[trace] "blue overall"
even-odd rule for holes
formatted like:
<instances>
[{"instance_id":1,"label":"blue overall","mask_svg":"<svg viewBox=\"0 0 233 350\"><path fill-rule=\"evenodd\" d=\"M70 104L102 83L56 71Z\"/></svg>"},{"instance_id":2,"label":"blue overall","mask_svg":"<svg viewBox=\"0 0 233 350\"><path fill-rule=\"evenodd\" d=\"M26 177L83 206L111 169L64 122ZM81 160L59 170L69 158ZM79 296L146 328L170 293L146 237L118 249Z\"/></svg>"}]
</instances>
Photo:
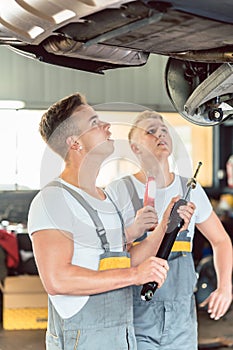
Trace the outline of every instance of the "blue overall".
<instances>
[{"instance_id":1,"label":"blue overall","mask_svg":"<svg viewBox=\"0 0 233 350\"><path fill-rule=\"evenodd\" d=\"M195 299L193 293L196 283L196 275L191 252L172 252L169 257L168 261L169 265L169 270L167 278L162 287L156 291L151 301L145 302L140 298L141 287L134 287L133 295L134 297L134 324L138 350L153 350L157 349L170 350L197 350L197 327Z\"/></svg>"},{"instance_id":2,"label":"blue overall","mask_svg":"<svg viewBox=\"0 0 233 350\"><path fill-rule=\"evenodd\" d=\"M170 253L168 260L169 266L169 270L166 281L161 288L156 291L151 301L145 301L141 300L141 286L133 286L134 320L135 331L137 342L137 350L153 350L157 349L164 350L198 350L197 337L197 324L195 298L193 293L196 285L197 279L191 251L175 251ZM142 202L138 196L130 177L126 177L125 185L132 185L129 190L132 196L132 202L135 212L142 207ZM188 230L180 232L173 246L184 247L190 246L190 237L187 236ZM186 182L186 178L181 178L183 193L185 190ZM138 241L146 237L145 233Z\"/></svg>"},{"instance_id":3,"label":"blue overall","mask_svg":"<svg viewBox=\"0 0 233 350\"><path fill-rule=\"evenodd\" d=\"M59 315L50 300L48 306L48 326L46 334L46 350L103 350L107 349L116 350L137 350L133 324L133 313L132 290L131 286L120 289L90 296L87 302L80 311L70 318L64 319ZM52 182L48 186L61 186L70 192L87 211L94 223L104 252L99 259L103 259L112 255L122 257L128 256L128 252L111 252L109 248L109 244L106 237L106 232L100 219L97 213L79 193L60 183ZM122 231L123 241L125 241L125 234L123 228L123 220L120 215L122 226Z\"/></svg>"}]
</instances>

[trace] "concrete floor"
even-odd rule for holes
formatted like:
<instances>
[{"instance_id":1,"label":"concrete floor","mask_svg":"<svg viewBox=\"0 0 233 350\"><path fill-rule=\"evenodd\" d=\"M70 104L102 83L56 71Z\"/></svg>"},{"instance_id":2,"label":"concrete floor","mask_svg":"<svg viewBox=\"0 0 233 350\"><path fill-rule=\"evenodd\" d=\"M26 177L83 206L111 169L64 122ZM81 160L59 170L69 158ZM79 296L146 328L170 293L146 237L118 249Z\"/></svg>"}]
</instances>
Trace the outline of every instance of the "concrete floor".
<instances>
[{"instance_id":1,"label":"concrete floor","mask_svg":"<svg viewBox=\"0 0 233 350\"><path fill-rule=\"evenodd\" d=\"M44 350L45 348L44 342L45 335L45 331L43 330L25 330L19 331L5 330L1 329L0 332L0 350L16 350L14 349L21 350Z\"/></svg>"},{"instance_id":2,"label":"concrete floor","mask_svg":"<svg viewBox=\"0 0 233 350\"><path fill-rule=\"evenodd\" d=\"M232 345L228 348L233 348L233 307L228 311L228 312L223 318L218 321L214 321L210 319L207 313L203 311L198 311L199 327L199 349L215 349L224 350L227 348L225 346L218 346L219 342L222 342L222 340L226 340L231 341ZM39 330L9 331L1 329L0 332L0 350L12 350L16 349L23 350L45 350L44 340L45 338L45 330ZM210 347L209 343L212 343L212 347Z\"/></svg>"}]
</instances>

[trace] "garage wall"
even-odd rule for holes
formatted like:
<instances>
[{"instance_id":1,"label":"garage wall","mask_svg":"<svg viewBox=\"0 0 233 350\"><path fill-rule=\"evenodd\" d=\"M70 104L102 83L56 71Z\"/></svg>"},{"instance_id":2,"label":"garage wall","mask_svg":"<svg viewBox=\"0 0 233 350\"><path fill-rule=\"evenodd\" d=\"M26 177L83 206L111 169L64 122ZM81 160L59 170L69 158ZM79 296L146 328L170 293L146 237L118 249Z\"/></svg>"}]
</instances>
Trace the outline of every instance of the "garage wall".
<instances>
[{"instance_id":1,"label":"garage wall","mask_svg":"<svg viewBox=\"0 0 233 350\"><path fill-rule=\"evenodd\" d=\"M154 55L150 57L148 63L143 67L120 69L112 71L108 71L103 75L84 72L62 67L58 67L36 61L17 54L8 48L3 46L0 49L0 99L16 99L26 101L26 108L46 108L55 101L75 91L79 91L86 95L87 99L90 104L101 104L107 102L128 102L141 105L161 111L172 111L174 110L166 94L164 80L164 71L167 58L162 56Z\"/></svg>"}]
</instances>

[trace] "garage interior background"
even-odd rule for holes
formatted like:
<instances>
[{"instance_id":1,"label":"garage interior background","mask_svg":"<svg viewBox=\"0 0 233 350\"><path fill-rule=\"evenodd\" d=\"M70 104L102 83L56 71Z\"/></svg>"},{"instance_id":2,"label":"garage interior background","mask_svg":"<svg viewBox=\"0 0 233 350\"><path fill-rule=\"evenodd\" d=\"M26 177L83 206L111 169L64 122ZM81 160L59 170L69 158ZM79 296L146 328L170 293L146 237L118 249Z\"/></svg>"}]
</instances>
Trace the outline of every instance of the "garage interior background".
<instances>
[{"instance_id":1,"label":"garage interior background","mask_svg":"<svg viewBox=\"0 0 233 350\"><path fill-rule=\"evenodd\" d=\"M10 201L14 202L13 211L17 211L14 194L29 190L32 194L59 172L61 164L55 159L50 173L44 179L41 175L41 161L44 155L45 146L38 132L38 124L42 114L53 102L76 91L83 93L87 98L88 102L98 110L100 117L113 123L112 131L113 137L117 139L121 148L120 154L114 154L114 162L108 161L105 165L108 169L104 168L99 178L99 184L104 185L114 177L133 171L136 166L133 159L129 161L130 157L126 146L127 132L130 124L139 111L149 108L160 112L174 129L176 137L180 136L175 151L179 160L185 165L181 170L188 171L182 175L190 176L198 161L203 161L203 166L198 179L210 196L216 209L227 227L229 233L232 238L233 218L233 190L227 186L226 167L227 160L233 152L233 124L231 120L221 125L212 127L203 127L192 124L181 117L174 109L166 93L164 75L167 58L162 56L151 55L147 64L143 67L119 69L105 72L104 76L96 74L78 71L67 68L54 66L28 59L2 46L0 50L1 63L0 68L1 79L0 90L0 100L17 100L25 102L25 107L19 110L9 109L0 109L0 123L1 127L0 150L1 169L0 180L0 219L6 219L5 210ZM26 232L27 199L22 197L22 201L17 203L20 209L24 204L24 212L18 213L18 217L24 218L23 222L13 222L13 229ZM5 198L6 190L10 190L11 197ZM197 257L198 261L202 256L202 249ZM205 242L201 242L203 249L205 249ZM182 154L184 146L186 151Z\"/></svg>"},{"instance_id":2,"label":"garage interior background","mask_svg":"<svg viewBox=\"0 0 233 350\"><path fill-rule=\"evenodd\" d=\"M139 111L149 108L161 112L167 120L178 132L190 156L186 161L193 163L194 168L200 159L205 165L205 170L200 173L199 179L203 186L212 187L213 183L213 173L219 165L212 159L217 157L213 151L213 135L214 131L212 127L199 127L186 121L176 113L166 93L164 75L167 58L162 56L151 55L147 64L143 67L118 69L113 71L109 70L103 75L77 71L67 68L54 66L28 59L4 47L0 47L1 66L0 71L1 75L0 100L19 100L25 103L24 109L16 111L12 110L0 110L0 118L2 134L0 142L0 156L4 169L0 177L0 189L21 189L26 187L32 189L40 187L40 163L44 150L44 144L38 132L38 124L44 109L46 109L57 100L78 90L85 95L89 103L95 106L102 118L115 124L114 129L117 138L127 139L127 133L123 124L130 124ZM132 171L132 167L124 161L127 156L124 152L117 158L123 158L111 165L115 177L125 172ZM100 179L100 184L104 185L110 179ZM186 176L191 176L191 170L189 166L189 172ZM33 154L30 145L33 141Z\"/></svg>"},{"instance_id":3,"label":"garage interior background","mask_svg":"<svg viewBox=\"0 0 233 350\"><path fill-rule=\"evenodd\" d=\"M23 101L25 105L24 109L15 111L0 109L1 136L0 141L0 156L2 167L0 178L0 189L38 189L46 179L41 179L41 166L40 162L43 156L45 146L38 132L38 124L44 109L48 108L55 101L76 91L83 93L87 98L88 102L99 111L100 117L113 123L115 138L122 139L123 145L121 149L125 149L127 135L126 126L130 124L138 112L147 108L161 112L178 133L187 151L186 154L177 155L182 158L181 162L187 165L182 168L188 169L188 173L182 175L192 176L192 167L195 168L198 161L202 161L204 165L198 179L212 197L218 200L221 194L232 194L232 189L227 186L226 163L233 151L233 133L232 120L217 126L201 127L188 122L176 112L168 97L165 86L165 69L167 57L159 55L150 55L148 63L144 66L134 68L132 67L106 71L104 75L91 73L55 66L29 59L18 54L1 45L0 50L1 63L0 68L1 79L0 90L0 100L16 100ZM130 165L125 161L128 156L128 151L122 151L113 164L109 165L111 175L108 179L101 175L99 182L104 185L115 176L134 170L133 160ZM54 173L48 174L51 178L61 169L54 166ZM33 152L30 151L33 143Z\"/></svg>"},{"instance_id":4,"label":"garage interior background","mask_svg":"<svg viewBox=\"0 0 233 350\"><path fill-rule=\"evenodd\" d=\"M99 184L104 185L113 178L135 170L135 161L130 159L129 152L127 148L127 132L130 124L139 111L149 108L160 112L172 127L176 140L175 152L177 157L178 171L183 175L190 177L199 160L204 164L197 178L215 202L217 209L219 204L229 208L232 215L232 197L233 189L228 187L226 172L226 163L233 151L233 132L232 119L217 126L202 127L188 122L177 113L168 97L165 86L165 69L167 57L159 55L150 55L148 63L144 66L134 68L132 67L106 71L104 75L85 72L51 65L26 58L1 45L0 50L1 63L0 68L1 79L0 90L0 100L16 100L23 101L26 107L18 110L6 109L0 109L1 136L0 141L0 157L1 161L0 190L18 190L26 189L33 190L38 189L52 178L57 175L61 169L60 161L55 160L50 173L43 178L41 167L41 161L44 156L45 146L38 131L38 124L44 110L57 100L77 91L83 93L87 98L88 102L97 109L100 117L113 123L112 132L115 139L119 142L118 149L121 149L120 153L113 155L113 160L108 160L99 177ZM223 204L220 202L223 194ZM106 172L105 166L109 167Z\"/></svg>"}]
</instances>

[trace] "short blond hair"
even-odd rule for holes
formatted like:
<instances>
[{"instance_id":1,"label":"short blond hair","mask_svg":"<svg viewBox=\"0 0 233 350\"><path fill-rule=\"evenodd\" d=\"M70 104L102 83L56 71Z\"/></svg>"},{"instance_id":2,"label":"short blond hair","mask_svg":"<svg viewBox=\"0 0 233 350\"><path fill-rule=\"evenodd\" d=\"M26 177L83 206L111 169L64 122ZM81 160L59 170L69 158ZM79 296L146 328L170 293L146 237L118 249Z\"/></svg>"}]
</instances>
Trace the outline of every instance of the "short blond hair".
<instances>
[{"instance_id":1,"label":"short blond hair","mask_svg":"<svg viewBox=\"0 0 233 350\"><path fill-rule=\"evenodd\" d=\"M133 136L135 132L138 128L138 124L142 121L148 119L160 119L163 123L164 121L163 117L159 113L155 111L146 110L140 113L139 113L134 122L133 125L130 130L128 134L128 139L131 144L133 140Z\"/></svg>"}]
</instances>

